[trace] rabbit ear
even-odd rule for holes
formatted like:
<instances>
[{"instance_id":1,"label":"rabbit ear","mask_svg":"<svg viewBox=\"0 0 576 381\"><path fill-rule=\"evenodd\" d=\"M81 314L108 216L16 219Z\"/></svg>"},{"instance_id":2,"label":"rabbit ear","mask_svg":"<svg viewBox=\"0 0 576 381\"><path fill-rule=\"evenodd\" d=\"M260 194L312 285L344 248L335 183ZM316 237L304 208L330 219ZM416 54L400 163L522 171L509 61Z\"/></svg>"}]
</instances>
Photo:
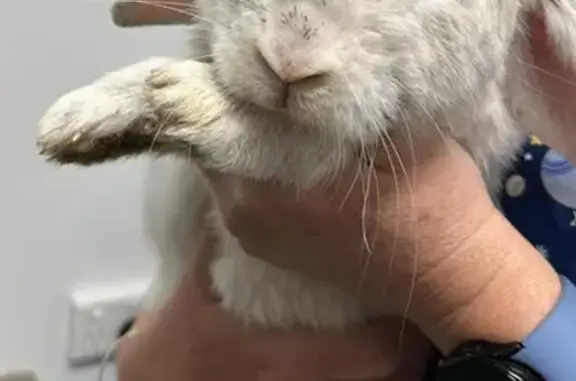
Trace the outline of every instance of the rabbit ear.
<instances>
[{"instance_id":1,"label":"rabbit ear","mask_svg":"<svg viewBox=\"0 0 576 381\"><path fill-rule=\"evenodd\" d=\"M576 142L576 0L528 0L524 3L529 5L525 7L526 19L527 44L522 55L522 60L526 63L530 73L527 79L530 88L524 88L529 100L525 99L526 107L533 108L533 112L528 111L526 117L522 123L549 145L560 151L572 161L576 161L576 152L573 148Z\"/></svg>"}]
</instances>

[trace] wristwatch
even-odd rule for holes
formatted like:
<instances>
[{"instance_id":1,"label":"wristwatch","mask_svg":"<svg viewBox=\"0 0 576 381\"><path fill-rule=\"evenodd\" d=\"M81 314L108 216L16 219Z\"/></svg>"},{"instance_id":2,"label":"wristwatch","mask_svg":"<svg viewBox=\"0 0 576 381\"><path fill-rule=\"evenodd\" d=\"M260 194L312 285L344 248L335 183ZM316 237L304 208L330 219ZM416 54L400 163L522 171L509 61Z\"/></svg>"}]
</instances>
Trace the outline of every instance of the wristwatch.
<instances>
[{"instance_id":1,"label":"wristwatch","mask_svg":"<svg viewBox=\"0 0 576 381\"><path fill-rule=\"evenodd\" d=\"M459 346L446 357L442 357L437 354L435 358L431 359L425 381L576 381L576 286L567 278L561 275L562 292L555 306L544 320L522 343L518 342L503 344L492 343L484 341L472 341Z\"/></svg>"},{"instance_id":2,"label":"wristwatch","mask_svg":"<svg viewBox=\"0 0 576 381\"><path fill-rule=\"evenodd\" d=\"M498 344L481 341L472 341L459 346L448 356L429 364L428 371L424 381L546 381L540 374L529 366L512 358L524 348L521 343Z\"/></svg>"}]
</instances>

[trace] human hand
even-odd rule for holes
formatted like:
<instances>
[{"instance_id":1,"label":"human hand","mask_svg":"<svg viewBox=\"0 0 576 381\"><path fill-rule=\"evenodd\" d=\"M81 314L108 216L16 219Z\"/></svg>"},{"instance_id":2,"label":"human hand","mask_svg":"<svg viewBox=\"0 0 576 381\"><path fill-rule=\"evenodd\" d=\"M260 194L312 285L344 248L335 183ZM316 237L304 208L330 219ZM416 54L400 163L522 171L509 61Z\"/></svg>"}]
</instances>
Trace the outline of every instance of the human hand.
<instances>
[{"instance_id":1,"label":"human hand","mask_svg":"<svg viewBox=\"0 0 576 381\"><path fill-rule=\"evenodd\" d=\"M141 317L135 326L136 334L123 337L118 354L119 381L156 381L164 378L173 381L203 380L216 381L233 381L334 380L367 380L378 379L386 381L421 381L425 362L430 347L417 330L410 326L403 333L403 353L398 352L397 344L402 324L400 319L392 318L386 319L377 326L356 329L346 332L314 332L303 329L285 330L249 328L219 307L217 299L210 293L210 281L207 270L212 250L212 242L207 241L182 284L173 297L163 308L152 315Z\"/></svg>"},{"instance_id":2,"label":"human hand","mask_svg":"<svg viewBox=\"0 0 576 381\"><path fill-rule=\"evenodd\" d=\"M367 195L365 187L369 178L353 183L358 163L353 163L336 182L327 187L306 192L229 177L213 177L212 181L228 226L247 252L280 266L298 271L357 293L367 303L391 314L405 315L422 329L442 350L449 350L461 341L480 337L487 340L502 341L520 340L533 330L555 303L560 287L557 275L542 257L504 218L490 200L476 165L457 143L448 139L420 139L410 142L396 136L395 149L404 165L382 153L374 158L372 168L364 167L364 173L373 176ZM491 313L485 313L488 305Z\"/></svg>"}]
</instances>

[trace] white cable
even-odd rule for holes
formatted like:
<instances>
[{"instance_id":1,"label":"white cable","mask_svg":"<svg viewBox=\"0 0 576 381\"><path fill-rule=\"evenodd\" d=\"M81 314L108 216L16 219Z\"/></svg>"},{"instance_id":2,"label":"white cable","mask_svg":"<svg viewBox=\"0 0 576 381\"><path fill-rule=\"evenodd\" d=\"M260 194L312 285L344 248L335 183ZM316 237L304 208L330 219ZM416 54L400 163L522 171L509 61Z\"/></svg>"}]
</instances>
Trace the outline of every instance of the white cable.
<instances>
[{"instance_id":1,"label":"white cable","mask_svg":"<svg viewBox=\"0 0 576 381\"><path fill-rule=\"evenodd\" d=\"M112 342L106 351L100 363L97 376L96 381L104 381L105 372L108 364L112 357L114 356L122 338L126 337L130 337L140 332L136 329L130 329L126 334Z\"/></svg>"}]
</instances>

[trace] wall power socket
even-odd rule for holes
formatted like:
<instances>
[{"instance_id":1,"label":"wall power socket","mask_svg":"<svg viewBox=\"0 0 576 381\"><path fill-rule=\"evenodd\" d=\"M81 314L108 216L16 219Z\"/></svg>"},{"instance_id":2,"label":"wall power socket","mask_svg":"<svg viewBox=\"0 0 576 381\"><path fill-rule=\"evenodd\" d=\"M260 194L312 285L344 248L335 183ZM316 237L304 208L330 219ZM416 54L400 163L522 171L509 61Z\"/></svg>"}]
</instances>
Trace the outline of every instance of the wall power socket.
<instances>
[{"instance_id":1,"label":"wall power socket","mask_svg":"<svg viewBox=\"0 0 576 381\"><path fill-rule=\"evenodd\" d=\"M71 302L68 349L68 361L71 366L82 366L95 364L101 361L110 349L126 322L137 316L141 309L140 304L150 285L150 280L136 280L127 282L87 287L73 291L70 298Z\"/></svg>"},{"instance_id":2,"label":"wall power socket","mask_svg":"<svg viewBox=\"0 0 576 381\"><path fill-rule=\"evenodd\" d=\"M4 373L0 372L0 381L39 381L34 371L30 370L14 370L5 372Z\"/></svg>"}]
</instances>

